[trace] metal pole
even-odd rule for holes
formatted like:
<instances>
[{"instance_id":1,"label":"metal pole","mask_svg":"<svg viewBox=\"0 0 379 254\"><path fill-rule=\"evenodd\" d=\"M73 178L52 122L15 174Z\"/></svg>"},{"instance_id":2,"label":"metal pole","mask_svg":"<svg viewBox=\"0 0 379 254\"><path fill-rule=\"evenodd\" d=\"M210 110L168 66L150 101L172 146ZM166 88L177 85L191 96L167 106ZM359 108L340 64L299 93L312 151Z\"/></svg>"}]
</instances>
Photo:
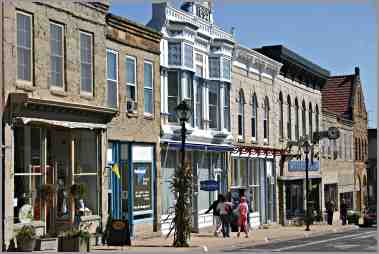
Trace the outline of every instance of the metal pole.
<instances>
[{"instance_id":1,"label":"metal pole","mask_svg":"<svg viewBox=\"0 0 379 254\"><path fill-rule=\"evenodd\" d=\"M184 166L185 160L185 142L186 134L185 121L181 121L181 137L182 141L181 148L181 167L184 172L185 169L185 164Z\"/></svg>"},{"instance_id":2,"label":"metal pole","mask_svg":"<svg viewBox=\"0 0 379 254\"><path fill-rule=\"evenodd\" d=\"M309 231L310 231L309 225L310 223L310 218L309 211L310 213L309 200L309 184L308 169L308 165L309 161L308 157L308 153L306 153L305 162L306 169L305 167L306 173L306 229L304 230Z\"/></svg>"}]
</instances>

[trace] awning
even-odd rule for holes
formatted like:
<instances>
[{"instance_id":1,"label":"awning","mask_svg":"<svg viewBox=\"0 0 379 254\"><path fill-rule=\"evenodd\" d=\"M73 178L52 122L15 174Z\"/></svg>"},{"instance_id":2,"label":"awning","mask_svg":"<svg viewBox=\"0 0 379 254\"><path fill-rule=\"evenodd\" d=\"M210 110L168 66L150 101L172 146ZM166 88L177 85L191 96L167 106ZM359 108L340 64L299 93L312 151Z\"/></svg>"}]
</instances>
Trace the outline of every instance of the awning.
<instances>
[{"instance_id":1,"label":"awning","mask_svg":"<svg viewBox=\"0 0 379 254\"><path fill-rule=\"evenodd\" d=\"M52 120L37 118L17 117L14 119L17 121L21 121L24 125L31 123L47 124L50 125L63 127L73 129L105 129L108 127L104 124L90 123L80 122L60 121L56 120Z\"/></svg>"},{"instance_id":2,"label":"awning","mask_svg":"<svg viewBox=\"0 0 379 254\"><path fill-rule=\"evenodd\" d=\"M186 149L193 150L202 150L206 151L223 152L231 151L233 150L233 146L232 145L228 146L227 145L223 145L196 143L186 143L185 146ZM161 141L161 144L167 144L168 149L169 148L176 149L180 149L181 147L181 142L169 141Z\"/></svg>"}]
</instances>

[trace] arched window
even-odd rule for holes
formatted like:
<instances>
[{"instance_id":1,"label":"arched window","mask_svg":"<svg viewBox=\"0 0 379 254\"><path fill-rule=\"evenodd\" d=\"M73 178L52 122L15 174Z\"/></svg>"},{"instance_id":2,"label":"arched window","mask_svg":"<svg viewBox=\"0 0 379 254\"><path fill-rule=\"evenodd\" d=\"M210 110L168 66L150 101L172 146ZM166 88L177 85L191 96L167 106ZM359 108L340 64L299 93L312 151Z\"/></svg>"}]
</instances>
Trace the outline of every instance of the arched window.
<instances>
[{"instance_id":1,"label":"arched window","mask_svg":"<svg viewBox=\"0 0 379 254\"><path fill-rule=\"evenodd\" d=\"M355 156L355 160L358 160L358 145L357 138L355 138L354 142Z\"/></svg>"},{"instance_id":2,"label":"arched window","mask_svg":"<svg viewBox=\"0 0 379 254\"><path fill-rule=\"evenodd\" d=\"M295 102L295 136L296 140L299 140L299 107L298 100L296 97Z\"/></svg>"},{"instance_id":3,"label":"arched window","mask_svg":"<svg viewBox=\"0 0 379 254\"><path fill-rule=\"evenodd\" d=\"M264 115L263 119L264 137L264 141L267 142L268 142L269 136L269 100L267 96L266 95L264 102Z\"/></svg>"},{"instance_id":4,"label":"arched window","mask_svg":"<svg viewBox=\"0 0 379 254\"><path fill-rule=\"evenodd\" d=\"M257 106L258 106L256 94L254 92L254 94L252 98L252 115L251 120L252 136L253 140L256 140L257 136Z\"/></svg>"},{"instance_id":5,"label":"arched window","mask_svg":"<svg viewBox=\"0 0 379 254\"><path fill-rule=\"evenodd\" d=\"M292 129L291 114L292 116L291 109L291 99L289 95L287 97L287 136L288 140L291 140L292 138Z\"/></svg>"},{"instance_id":6,"label":"arched window","mask_svg":"<svg viewBox=\"0 0 379 254\"><path fill-rule=\"evenodd\" d=\"M284 136L283 119L284 118L283 113L283 97L281 92L280 91L279 98L279 115L280 113L279 118L279 138L281 138L281 140Z\"/></svg>"},{"instance_id":7,"label":"arched window","mask_svg":"<svg viewBox=\"0 0 379 254\"><path fill-rule=\"evenodd\" d=\"M317 104L316 103L315 114L316 114L315 119L315 131L318 132L319 132L319 109Z\"/></svg>"},{"instance_id":8,"label":"arched window","mask_svg":"<svg viewBox=\"0 0 379 254\"><path fill-rule=\"evenodd\" d=\"M305 137L306 135L306 107L305 102L303 99L302 106L302 136Z\"/></svg>"},{"instance_id":9,"label":"arched window","mask_svg":"<svg viewBox=\"0 0 379 254\"><path fill-rule=\"evenodd\" d=\"M313 140L313 122L312 119L313 121L312 117L313 119L312 110L312 105L313 104L309 103L308 115L309 123L309 139L312 140Z\"/></svg>"},{"instance_id":10,"label":"arched window","mask_svg":"<svg viewBox=\"0 0 379 254\"><path fill-rule=\"evenodd\" d=\"M244 105L245 103L244 96L242 88L239 93L238 106L238 135L243 137L244 135Z\"/></svg>"}]
</instances>

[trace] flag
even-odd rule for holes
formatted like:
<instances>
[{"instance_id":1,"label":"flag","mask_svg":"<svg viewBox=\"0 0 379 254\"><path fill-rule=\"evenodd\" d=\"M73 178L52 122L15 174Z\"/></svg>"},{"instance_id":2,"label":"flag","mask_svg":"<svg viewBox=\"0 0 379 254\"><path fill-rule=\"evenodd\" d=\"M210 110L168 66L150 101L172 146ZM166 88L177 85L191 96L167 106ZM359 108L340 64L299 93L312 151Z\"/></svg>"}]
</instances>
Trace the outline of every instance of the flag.
<instances>
[{"instance_id":1,"label":"flag","mask_svg":"<svg viewBox=\"0 0 379 254\"><path fill-rule=\"evenodd\" d=\"M120 174L118 165L116 162L114 165L113 163L112 170L118 178L120 178Z\"/></svg>"}]
</instances>

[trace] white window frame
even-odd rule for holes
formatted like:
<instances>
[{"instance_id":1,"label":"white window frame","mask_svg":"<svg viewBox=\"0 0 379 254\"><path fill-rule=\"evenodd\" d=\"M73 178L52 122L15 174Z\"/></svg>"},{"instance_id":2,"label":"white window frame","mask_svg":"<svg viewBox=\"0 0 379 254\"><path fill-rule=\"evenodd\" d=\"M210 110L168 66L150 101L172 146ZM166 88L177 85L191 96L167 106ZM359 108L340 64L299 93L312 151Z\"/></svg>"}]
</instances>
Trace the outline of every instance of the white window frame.
<instances>
[{"instance_id":1,"label":"white window frame","mask_svg":"<svg viewBox=\"0 0 379 254\"><path fill-rule=\"evenodd\" d=\"M204 54L195 51L195 52L194 56L195 54L194 64L195 74L196 76L201 78L205 78L205 72L204 68L205 64L204 61L205 63L205 58ZM196 72L197 68L197 66L200 66L201 64L202 72L202 76L198 76ZM201 56L202 60L201 62L199 61L197 61L196 57L197 55Z\"/></svg>"},{"instance_id":2,"label":"white window frame","mask_svg":"<svg viewBox=\"0 0 379 254\"><path fill-rule=\"evenodd\" d=\"M107 48L106 51L106 79L107 85L106 83L107 89L107 106L110 107L108 100L108 80L115 82L116 82L116 107L117 109L119 105L119 101L118 94L119 94L118 87L119 78L118 67L118 60L119 54L117 51ZM108 77L108 61L107 56L108 52L109 52L116 55L116 80L110 79Z\"/></svg>"},{"instance_id":3,"label":"white window frame","mask_svg":"<svg viewBox=\"0 0 379 254\"><path fill-rule=\"evenodd\" d=\"M231 79L231 62L232 60L228 58L220 58L220 78L224 80L230 81ZM229 75L228 73L229 78L227 78L225 77L224 68L225 62L228 62L229 68Z\"/></svg>"},{"instance_id":4,"label":"white window frame","mask_svg":"<svg viewBox=\"0 0 379 254\"><path fill-rule=\"evenodd\" d=\"M266 138L265 136L263 140L265 144L267 144L269 143L270 131L270 125L269 127L270 121L270 113L269 102L267 98L265 98L264 107L263 125L264 125L264 121L266 121L266 127L267 128L262 131L265 132L266 130L267 136ZM265 129L265 126L263 126L264 127Z\"/></svg>"},{"instance_id":5,"label":"white window frame","mask_svg":"<svg viewBox=\"0 0 379 254\"><path fill-rule=\"evenodd\" d=\"M181 43L182 47L181 46L182 50L182 66L187 69L193 70L194 68L195 63L194 54L194 45L187 43ZM187 56L186 51L186 46L190 46L192 49L192 67L188 67L186 64L186 54Z\"/></svg>"},{"instance_id":6,"label":"white window frame","mask_svg":"<svg viewBox=\"0 0 379 254\"><path fill-rule=\"evenodd\" d=\"M145 87L145 79L144 82L144 92L145 90L146 89L151 89L152 93L152 103L151 101L152 107L152 112L145 112L145 107L144 110L144 115L149 117L153 117L154 113L154 100L155 102L154 97L154 65L152 61L144 59L144 67L146 63L151 65L151 71L152 69L151 76L151 82L152 80L151 88L149 87ZM144 69L144 77L145 75L145 67ZM146 99L144 95L144 103Z\"/></svg>"},{"instance_id":7,"label":"white window frame","mask_svg":"<svg viewBox=\"0 0 379 254\"><path fill-rule=\"evenodd\" d=\"M79 49L80 75L80 94L89 96L93 96L94 92L94 37L92 33L87 32L80 30L79 33ZM82 90L82 80L81 76L82 72L81 63L82 65L81 59L81 55L80 57L82 47L81 42L81 34L83 34L91 37L91 50L92 54L91 65L91 75L92 79L91 86L91 92L86 91Z\"/></svg>"},{"instance_id":8,"label":"white window frame","mask_svg":"<svg viewBox=\"0 0 379 254\"><path fill-rule=\"evenodd\" d=\"M34 77L33 73L34 65L33 56L34 52L33 29L33 16L32 14L21 11L16 11L16 17L15 19L16 27L15 31L16 35L16 78L17 82L24 83L31 85L33 81ZM31 43L30 48L30 60L31 58L30 65L30 80L23 80L18 78L18 60L17 62L18 57L17 52L18 52L17 37L17 16L18 14L22 15L27 16L30 18L30 39Z\"/></svg>"},{"instance_id":9,"label":"white window frame","mask_svg":"<svg viewBox=\"0 0 379 254\"><path fill-rule=\"evenodd\" d=\"M49 42L51 43L51 34L50 25L52 24L56 26L61 27L62 31L62 87L56 86L52 84L49 84L49 87L55 90L60 90L64 91L66 89L65 70L65 26L62 24L52 21L50 21L49 24L50 40ZM51 80L52 67L52 63L50 60L50 78ZM50 56L52 56L51 44L50 46Z\"/></svg>"},{"instance_id":10,"label":"white window frame","mask_svg":"<svg viewBox=\"0 0 379 254\"><path fill-rule=\"evenodd\" d=\"M135 80L134 81L134 85L133 83L129 83L127 77L126 79L126 83L127 87L130 86L134 86L135 90L135 97L134 102L137 102L138 100L138 94L137 87L138 89L137 69L137 58L133 56L127 55L125 58L125 70L127 70L126 60L129 59L133 60L134 62L134 76ZM129 99L128 97L126 98ZM128 96L128 94L126 95ZM127 73L126 74L127 76Z\"/></svg>"}]
</instances>

